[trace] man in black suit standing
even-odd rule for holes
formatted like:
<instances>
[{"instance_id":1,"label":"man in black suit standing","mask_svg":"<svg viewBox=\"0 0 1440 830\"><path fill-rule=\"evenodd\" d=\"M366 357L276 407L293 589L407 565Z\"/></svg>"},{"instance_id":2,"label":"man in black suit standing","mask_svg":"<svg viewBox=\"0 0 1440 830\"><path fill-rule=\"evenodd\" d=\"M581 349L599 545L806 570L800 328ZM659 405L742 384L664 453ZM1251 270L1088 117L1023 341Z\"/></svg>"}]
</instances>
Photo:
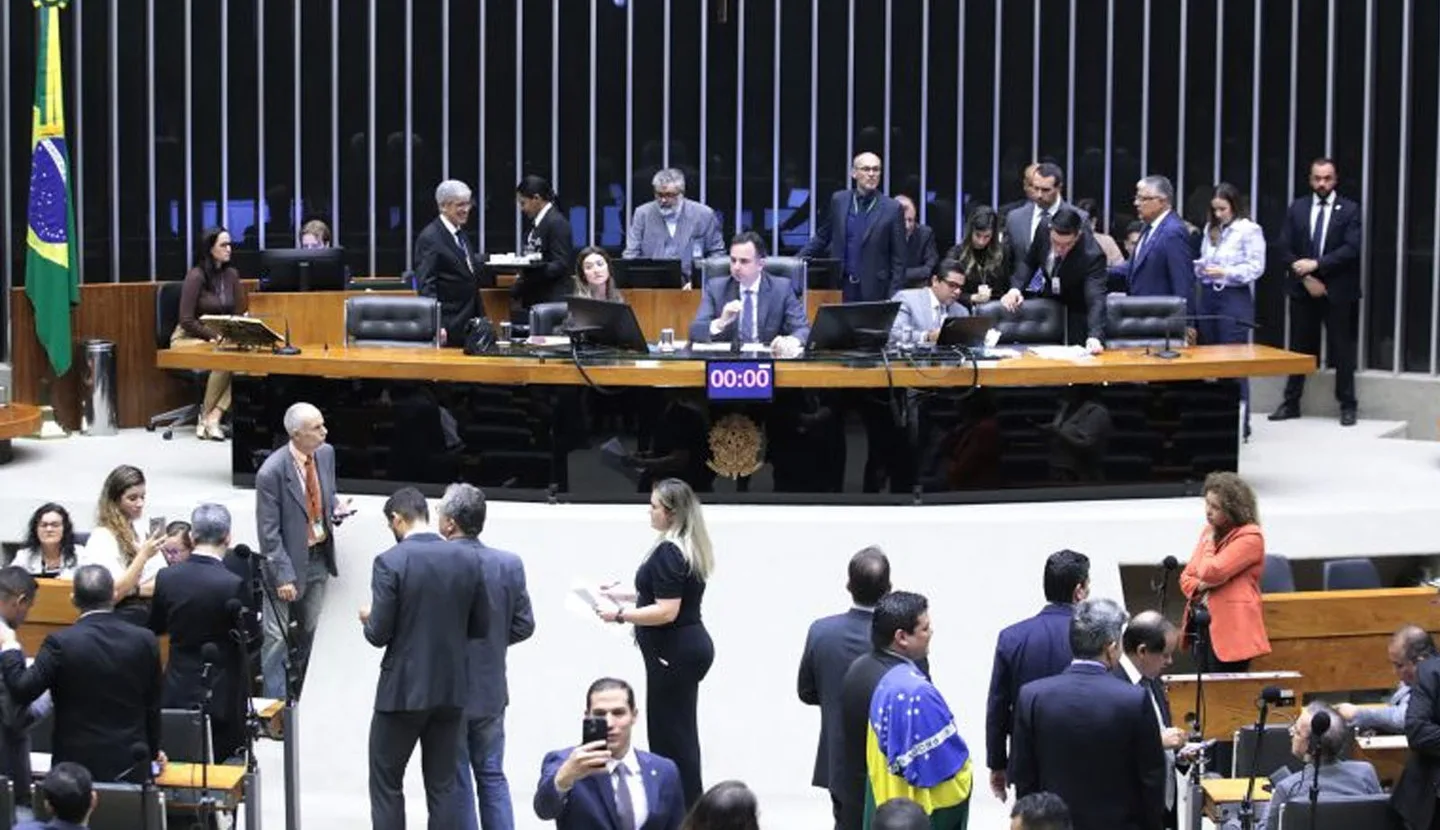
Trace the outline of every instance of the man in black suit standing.
<instances>
[{"instance_id":1,"label":"man in black suit standing","mask_svg":"<svg viewBox=\"0 0 1440 830\"><path fill-rule=\"evenodd\" d=\"M939 259L933 228L918 223L918 212L915 203L909 196L902 194L895 197L902 210L906 242L906 256L903 286L895 286L896 290L902 288L927 287L934 273Z\"/></svg>"},{"instance_id":2,"label":"man in black suit standing","mask_svg":"<svg viewBox=\"0 0 1440 830\"><path fill-rule=\"evenodd\" d=\"M246 667L242 666L240 650L231 632L243 629L250 590L243 579L225 567L223 558L231 540L231 516L223 504L201 504L192 512L190 536L194 547L188 559L165 568L157 574L148 627L157 635L170 634L169 656L165 672L162 703L165 708L195 710L203 705L210 719L214 756L219 763L242 749L245 743L245 709L249 686ZM205 691L207 682L212 692L207 706Z\"/></svg>"},{"instance_id":3,"label":"man in black suit standing","mask_svg":"<svg viewBox=\"0 0 1440 830\"><path fill-rule=\"evenodd\" d=\"M16 705L25 706L49 689L54 701L53 760L78 762L101 781L115 781L126 775L136 781L150 770L137 770L133 747L145 745L148 757L164 762L160 747L161 668L157 638L150 632L113 614L114 581L106 567L85 564L74 573L72 600L80 615L75 624L48 634L29 669L13 629L0 625L0 671Z\"/></svg>"},{"instance_id":4,"label":"man in black suit standing","mask_svg":"<svg viewBox=\"0 0 1440 830\"><path fill-rule=\"evenodd\" d=\"M409 487L395 491L382 508L397 544L375 558L372 575L372 604L358 612L365 637L372 645L386 649L381 665L369 738L371 811L374 830L392 830L405 827L403 787L404 772L417 741L421 744L423 775L431 830L452 830L456 824L454 790L459 734L468 691L467 662L456 657L466 652L469 640L487 636L488 610L481 562L474 551L446 541L429 527L429 511L422 493Z\"/></svg>"},{"instance_id":5,"label":"man in black suit standing","mask_svg":"<svg viewBox=\"0 0 1440 830\"><path fill-rule=\"evenodd\" d=\"M798 691L801 702L821 708L821 727L811 785L830 790L833 811L838 827L841 813L840 769L843 763L844 748L842 740L841 709L842 684L846 673L853 661L871 650L870 637L875 605L891 589L889 560L880 548L872 545L856 553L849 562L847 589L851 596L852 606L847 612L818 619L809 628L799 670Z\"/></svg>"},{"instance_id":6,"label":"man in black suit standing","mask_svg":"<svg viewBox=\"0 0 1440 830\"><path fill-rule=\"evenodd\" d=\"M1405 717L1405 733L1410 751L1403 772L1392 793L1391 802L1393 809L1403 819L1407 830L1440 830L1440 807L1437 803L1437 795L1440 791L1440 657L1432 656L1417 667L1416 675Z\"/></svg>"},{"instance_id":7,"label":"man in black suit standing","mask_svg":"<svg viewBox=\"0 0 1440 830\"><path fill-rule=\"evenodd\" d=\"M1084 345L1092 355L1103 352L1107 282L1107 265L1105 255L1090 233L1084 229L1084 219L1078 210L1066 204L1060 204L1045 223L1049 230L1038 236L1029 248L1028 260L1015 273L1024 279L1022 284L1014 284L1001 301L1009 311L1018 308L1026 297L1045 297L1059 301L1066 309L1065 341L1070 345Z\"/></svg>"},{"instance_id":8,"label":"man in black suit standing","mask_svg":"<svg viewBox=\"0 0 1440 830\"><path fill-rule=\"evenodd\" d=\"M473 206L472 192L466 183L456 180L445 180L438 185L435 194L439 215L418 234L414 247L416 291L422 296L435 298L440 302L444 344L458 348L464 345L464 324L473 317L482 316L478 291L482 272L474 261L473 248L464 229Z\"/></svg>"},{"instance_id":9,"label":"man in black suit standing","mask_svg":"<svg viewBox=\"0 0 1440 830\"><path fill-rule=\"evenodd\" d=\"M1166 771L1165 790L1166 828L1176 827L1176 784L1175 771L1176 753L1184 747L1187 733L1173 725L1169 699L1161 675L1172 664L1173 654L1178 646L1179 634L1177 627L1157 611L1144 611L1134 616L1126 627L1122 639L1123 653L1112 670L1113 675L1144 690L1150 698L1165 757Z\"/></svg>"},{"instance_id":10,"label":"man in black suit standing","mask_svg":"<svg viewBox=\"0 0 1440 830\"><path fill-rule=\"evenodd\" d=\"M873 153L865 152L854 157L852 170L855 188L837 191L832 195L829 209L813 238L798 252L801 258L824 256L840 260L842 271L842 296L844 302L887 300L903 286L907 250L903 216L898 202L878 191L882 172L881 159Z\"/></svg>"},{"instance_id":11,"label":"man in black suit standing","mask_svg":"<svg viewBox=\"0 0 1440 830\"><path fill-rule=\"evenodd\" d=\"M570 294L571 279L576 267L572 227L563 212L554 204L555 196L547 179L531 174L521 179L516 188L516 198L520 211L532 223L525 244L525 253L540 254L541 267L523 271L512 286L512 296L524 309L539 302L562 301Z\"/></svg>"},{"instance_id":12,"label":"man in black suit standing","mask_svg":"<svg viewBox=\"0 0 1440 830\"><path fill-rule=\"evenodd\" d=\"M1122 631L1128 617L1118 604L1109 599L1089 599L1077 604L1069 633L1074 661L1063 673L1027 683L1021 690L1015 713L1012 767L1017 798L1044 790L1058 795L1069 805L1075 830L1152 830L1163 825L1165 763L1150 696L1141 688L1120 681L1109 672L1120 659Z\"/></svg>"},{"instance_id":13,"label":"man in black suit standing","mask_svg":"<svg viewBox=\"0 0 1440 830\"><path fill-rule=\"evenodd\" d=\"M1360 252L1362 229L1360 205L1335 192L1338 178L1336 164L1329 158L1320 158L1311 163L1309 176L1312 195L1295 200L1289 208L1277 247L1285 267L1292 312L1292 349L1319 356L1321 327L1326 328L1329 362L1335 369L1335 395L1340 407L1340 424L1354 426L1358 415L1353 376L1356 368L1355 308L1361 296L1360 271ZM1273 421L1300 418L1305 375L1291 375L1286 383L1283 403L1269 418Z\"/></svg>"},{"instance_id":14,"label":"man in black suit standing","mask_svg":"<svg viewBox=\"0 0 1440 830\"><path fill-rule=\"evenodd\" d=\"M15 782L26 782L32 778L29 729L49 712L52 706L49 696L44 696L27 706L16 705L4 684L0 682L0 774ZM16 631L23 623L34 601L38 586L34 576L21 566L13 565L0 570L0 620ZM29 786L17 786L15 790L16 803L27 807L31 802Z\"/></svg>"},{"instance_id":15,"label":"man in black suit standing","mask_svg":"<svg viewBox=\"0 0 1440 830\"><path fill-rule=\"evenodd\" d=\"M506 661L508 647L530 638L535 626L522 560L513 553L486 546L478 538L484 527L486 512L485 494L477 487L463 482L449 485L439 505L439 532L457 546L474 552L481 564L489 617L486 637L468 642L468 695L459 753L456 789L460 830L514 828L512 803L504 770L504 718L508 700ZM476 813L476 791L479 795L479 826Z\"/></svg>"}]
</instances>

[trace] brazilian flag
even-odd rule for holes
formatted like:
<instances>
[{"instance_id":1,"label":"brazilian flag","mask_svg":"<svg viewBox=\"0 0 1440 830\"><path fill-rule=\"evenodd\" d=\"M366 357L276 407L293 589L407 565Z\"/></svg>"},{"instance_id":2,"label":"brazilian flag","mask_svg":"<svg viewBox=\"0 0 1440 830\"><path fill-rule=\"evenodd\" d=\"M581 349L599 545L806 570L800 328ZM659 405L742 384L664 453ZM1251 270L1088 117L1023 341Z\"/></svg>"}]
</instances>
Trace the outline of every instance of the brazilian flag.
<instances>
[{"instance_id":1,"label":"brazilian flag","mask_svg":"<svg viewBox=\"0 0 1440 830\"><path fill-rule=\"evenodd\" d=\"M71 368L72 356L70 320L71 306L79 302L73 209L70 196L70 172L65 130L59 13L69 0L32 0L38 11L38 37L36 83L32 123L32 168L29 191L26 269L26 294L32 304L37 338L48 356L55 375L63 375Z\"/></svg>"},{"instance_id":2,"label":"brazilian flag","mask_svg":"<svg viewBox=\"0 0 1440 830\"><path fill-rule=\"evenodd\" d=\"M966 830L974 774L968 748L959 732L953 714L936 688L909 662L894 666L881 680L872 695L866 742L866 801L863 827L869 830L876 808L894 798L906 798L918 803L929 817L931 830Z\"/></svg>"}]
</instances>

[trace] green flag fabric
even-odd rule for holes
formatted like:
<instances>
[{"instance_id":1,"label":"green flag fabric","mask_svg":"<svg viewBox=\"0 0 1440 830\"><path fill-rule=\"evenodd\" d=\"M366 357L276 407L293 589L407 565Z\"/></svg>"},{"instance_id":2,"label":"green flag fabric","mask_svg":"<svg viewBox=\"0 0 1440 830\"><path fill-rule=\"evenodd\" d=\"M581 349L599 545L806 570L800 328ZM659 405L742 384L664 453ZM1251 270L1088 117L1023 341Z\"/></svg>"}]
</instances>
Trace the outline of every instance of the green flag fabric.
<instances>
[{"instance_id":1,"label":"green flag fabric","mask_svg":"<svg viewBox=\"0 0 1440 830\"><path fill-rule=\"evenodd\" d=\"M69 0L32 0L38 9L38 33L36 83L32 125L32 168L29 193L25 292L33 307L36 335L57 377L69 371L72 360L70 316L72 305L79 303L73 210L70 195L68 148L65 137L64 105L60 47L61 43L59 13Z\"/></svg>"}]
</instances>

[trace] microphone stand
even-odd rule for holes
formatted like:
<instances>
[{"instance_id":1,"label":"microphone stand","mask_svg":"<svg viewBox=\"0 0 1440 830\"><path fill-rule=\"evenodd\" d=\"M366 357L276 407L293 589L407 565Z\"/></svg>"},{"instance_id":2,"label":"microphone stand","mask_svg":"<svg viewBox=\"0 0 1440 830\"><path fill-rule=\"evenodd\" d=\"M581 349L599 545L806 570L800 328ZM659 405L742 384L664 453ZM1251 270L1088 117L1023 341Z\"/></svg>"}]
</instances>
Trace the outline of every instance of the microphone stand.
<instances>
[{"instance_id":1,"label":"microphone stand","mask_svg":"<svg viewBox=\"0 0 1440 830\"><path fill-rule=\"evenodd\" d=\"M1314 768L1309 794L1310 813L1309 818L1310 830L1315 830L1317 821L1319 789L1319 774L1321 763L1320 752L1320 737L1312 730L1309 736L1309 752Z\"/></svg>"},{"instance_id":2,"label":"microphone stand","mask_svg":"<svg viewBox=\"0 0 1440 830\"><path fill-rule=\"evenodd\" d=\"M289 626L278 626L285 642L285 694L282 712L286 826L286 830L300 830L299 792L298 715L299 678L298 673L299 647ZM279 618L278 586L273 583L273 575L268 573L263 561L257 563L269 612Z\"/></svg>"},{"instance_id":3,"label":"microphone stand","mask_svg":"<svg viewBox=\"0 0 1440 830\"><path fill-rule=\"evenodd\" d=\"M146 758L137 762L142 775L140 806L140 830L149 830L149 804L153 783L153 767L150 759Z\"/></svg>"},{"instance_id":4,"label":"microphone stand","mask_svg":"<svg viewBox=\"0 0 1440 830\"><path fill-rule=\"evenodd\" d=\"M246 609L241 607L237 612L230 634L239 644L242 685L245 703L245 751L246 783L245 790L247 830L261 830L261 810L259 773L254 751L256 734L260 724L251 693L251 657L248 634L245 624Z\"/></svg>"},{"instance_id":5,"label":"microphone stand","mask_svg":"<svg viewBox=\"0 0 1440 830\"><path fill-rule=\"evenodd\" d=\"M1269 702L1262 697L1258 717L1254 727L1256 731L1256 735L1245 795L1240 804L1239 815L1242 830L1253 830L1255 818L1254 814L1253 793L1259 766L1266 722L1268 713Z\"/></svg>"},{"instance_id":6,"label":"microphone stand","mask_svg":"<svg viewBox=\"0 0 1440 830\"><path fill-rule=\"evenodd\" d=\"M197 826L206 830L211 829L216 811L215 802L208 785L208 770L214 752L210 711L213 698L214 674L214 664L207 660L202 670L201 680L203 695L199 708L202 730L202 765L202 781L201 796L197 809Z\"/></svg>"}]
</instances>

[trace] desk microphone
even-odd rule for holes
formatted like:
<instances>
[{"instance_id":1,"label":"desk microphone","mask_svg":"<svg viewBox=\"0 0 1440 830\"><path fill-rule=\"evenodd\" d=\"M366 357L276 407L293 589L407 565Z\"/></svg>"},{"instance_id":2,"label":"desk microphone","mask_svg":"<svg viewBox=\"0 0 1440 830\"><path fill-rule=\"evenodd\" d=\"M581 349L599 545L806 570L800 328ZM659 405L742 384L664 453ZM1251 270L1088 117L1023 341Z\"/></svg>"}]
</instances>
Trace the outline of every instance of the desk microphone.
<instances>
[{"instance_id":1,"label":"desk microphone","mask_svg":"<svg viewBox=\"0 0 1440 830\"><path fill-rule=\"evenodd\" d=\"M1177 351L1171 348L1172 324L1177 321L1192 322L1211 320L1225 321L1253 331L1262 328L1258 324L1235 316L1219 314L1192 315L1188 314L1169 317L1165 318L1164 343L1162 350L1158 352L1151 352L1147 345L1146 351L1147 355L1166 360L1178 359L1182 355Z\"/></svg>"},{"instance_id":2,"label":"desk microphone","mask_svg":"<svg viewBox=\"0 0 1440 830\"><path fill-rule=\"evenodd\" d=\"M140 822L138 826L142 830L149 830L149 809L148 800L154 776L150 747L144 741L137 741L130 746L133 764L114 780L129 783L133 772L139 770L141 777L141 784L139 814Z\"/></svg>"}]
</instances>

